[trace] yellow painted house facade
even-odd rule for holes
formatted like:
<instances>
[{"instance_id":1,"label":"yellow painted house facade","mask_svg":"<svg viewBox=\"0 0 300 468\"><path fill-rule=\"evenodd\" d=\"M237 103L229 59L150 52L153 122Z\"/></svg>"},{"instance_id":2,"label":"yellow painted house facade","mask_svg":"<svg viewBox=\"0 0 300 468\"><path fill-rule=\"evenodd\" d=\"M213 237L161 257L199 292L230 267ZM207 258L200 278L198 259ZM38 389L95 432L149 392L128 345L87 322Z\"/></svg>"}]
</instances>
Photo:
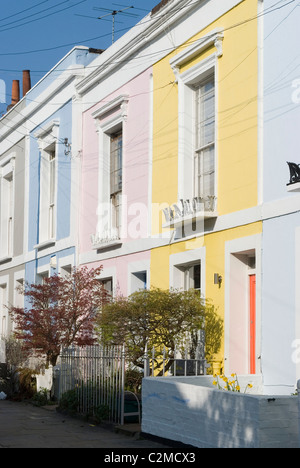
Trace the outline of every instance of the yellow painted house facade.
<instances>
[{"instance_id":1,"label":"yellow painted house facade","mask_svg":"<svg viewBox=\"0 0 300 468\"><path fill-rule=\"evenodd\" d=\"M261 194L260 87L259 73L260 61L260 0L224 2L219 12L215 10L216 2L210 2L203 14L199 10L196 24L200 27L196 33L153 66L153 149L152 172L152 237L165 239L160 246L151 250L150 275L152 287L199 288L202 295L213 302L224 322L224 338L219 354L215 356L224 372L260 373L260 275L262 223L257 214L256 208L260 203ZM175 32L166 26L166 33L174 40ZM230 7L225 11L225 3Z\"/></svg>"}]
</instances>

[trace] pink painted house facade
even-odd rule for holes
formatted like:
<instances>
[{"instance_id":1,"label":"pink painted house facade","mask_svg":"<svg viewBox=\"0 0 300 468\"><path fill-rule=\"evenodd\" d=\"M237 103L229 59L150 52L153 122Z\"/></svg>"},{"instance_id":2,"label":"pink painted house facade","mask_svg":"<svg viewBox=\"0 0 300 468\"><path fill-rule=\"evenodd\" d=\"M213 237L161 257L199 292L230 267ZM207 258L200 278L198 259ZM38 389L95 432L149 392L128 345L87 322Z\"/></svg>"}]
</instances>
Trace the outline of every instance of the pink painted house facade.
<instances>
[{"instance_id":1,"label":"pink painted house facade","mask_svg":"<svg viewBox=\"0 0 300 468\"><path fill-rule=\"evenodd\" d=\"M97 104L83 111L82 126L82 152L80 174L80 187L79 255L79 264L94 267L102 265L101 279L114 296L119 295L126 296L139 289L149 287L150 263L150 236L151 176L151 157L150 138L152 115L151 103L152 69L148 69L104 97Z\"/></svg>"}]
</instances>

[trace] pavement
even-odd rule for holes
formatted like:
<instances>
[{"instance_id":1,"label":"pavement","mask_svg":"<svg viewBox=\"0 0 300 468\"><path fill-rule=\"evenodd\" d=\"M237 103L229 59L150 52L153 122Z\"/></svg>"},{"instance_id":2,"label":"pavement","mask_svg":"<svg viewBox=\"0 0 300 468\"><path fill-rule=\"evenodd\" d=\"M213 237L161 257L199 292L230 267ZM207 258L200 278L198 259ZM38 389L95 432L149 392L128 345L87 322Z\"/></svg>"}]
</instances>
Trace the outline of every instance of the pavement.
<instances>
[{"instance_id":1,"label":"pavement","mask_svg":"<svg viewBox=\"0 0 300 468\"><path fill-rule=\"evenodd\" d=\"M73 417L67 416L56 411L56 407L36 407L29 403L19 402L15 402L8 400L0 400L0 448L91 448L114 449L127 449L128 452L132 449L163 449L169 447L160 443L140 437L140 429L139 425L127 425L116 428L110 428L99 425Z\"/></svg>"}]
</instances>

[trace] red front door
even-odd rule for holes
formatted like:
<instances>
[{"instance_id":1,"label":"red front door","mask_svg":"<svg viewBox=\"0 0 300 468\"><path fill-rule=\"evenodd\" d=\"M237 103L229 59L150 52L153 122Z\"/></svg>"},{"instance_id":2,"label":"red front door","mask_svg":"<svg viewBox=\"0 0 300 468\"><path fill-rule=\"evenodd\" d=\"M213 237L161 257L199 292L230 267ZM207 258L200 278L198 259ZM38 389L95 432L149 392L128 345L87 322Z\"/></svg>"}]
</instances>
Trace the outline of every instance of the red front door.
<instances>
[{"instance_id":1,"label":"red front door","mask_svg":"<svg viewBox=\"0 0 300 468\"><path fill-rule=\"evenodd\" d=\"M255 364L256 344L256 287L256 275L250 275L249 278L250 282L249 286L250 298L250 328L249 332L250 338L250 374L255 374L256 368Z\"/></svg>"}]
</instances>

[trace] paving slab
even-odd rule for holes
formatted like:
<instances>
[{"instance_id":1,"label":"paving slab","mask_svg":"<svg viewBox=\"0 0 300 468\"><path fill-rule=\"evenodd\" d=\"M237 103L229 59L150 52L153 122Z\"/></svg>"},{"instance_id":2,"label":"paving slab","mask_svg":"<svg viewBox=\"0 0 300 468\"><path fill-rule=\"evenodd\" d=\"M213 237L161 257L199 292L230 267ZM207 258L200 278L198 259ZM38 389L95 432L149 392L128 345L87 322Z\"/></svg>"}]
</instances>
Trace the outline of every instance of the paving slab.
<instances>
[{"instance_id":1,"label":"paving slab","mask_svg":"<svg viewBox=\"0 0 300 468\"><path fill-rule=\"evenodd\" d=\"M49 410L40 407L36 407L29 403L19 402L14 402L7 400L0 400L0 448L97 448L142 449L159 449L168 448L167 446L157 442L145 439L141 439L137 437L137 428L132 428L135 438L130 435L130 427L127 434L123 431L114 431L91 423L80 419L67 416L55 411L55 408L49 407Z\"/></svg>"}]
</instances>

